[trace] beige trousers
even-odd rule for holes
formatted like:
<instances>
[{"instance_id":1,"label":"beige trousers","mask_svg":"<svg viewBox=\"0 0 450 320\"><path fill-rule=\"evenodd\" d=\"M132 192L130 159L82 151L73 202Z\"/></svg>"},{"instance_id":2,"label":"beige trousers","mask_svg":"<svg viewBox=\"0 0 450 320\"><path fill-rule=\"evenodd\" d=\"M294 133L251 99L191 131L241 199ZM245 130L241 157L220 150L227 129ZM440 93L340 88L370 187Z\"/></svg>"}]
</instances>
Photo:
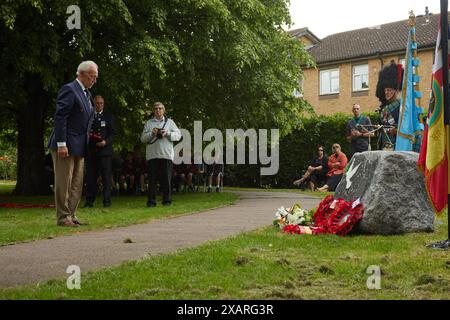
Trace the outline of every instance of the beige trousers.
<instances>
[{"instance_id":1,"label":"beige trousers","mask_svg":"<svg viewBox=\"0 0 450 320\"><path fill-rule=\"evenodd\" d=\"M54 188L57 223L61 223L68 221L76 220L76 211L82 195L84 171L84 158L80 157L71 156L64 158L59 157L56 150L51 150L52 160L53 158L54 174Z\"/></svg>"}]
</instances>

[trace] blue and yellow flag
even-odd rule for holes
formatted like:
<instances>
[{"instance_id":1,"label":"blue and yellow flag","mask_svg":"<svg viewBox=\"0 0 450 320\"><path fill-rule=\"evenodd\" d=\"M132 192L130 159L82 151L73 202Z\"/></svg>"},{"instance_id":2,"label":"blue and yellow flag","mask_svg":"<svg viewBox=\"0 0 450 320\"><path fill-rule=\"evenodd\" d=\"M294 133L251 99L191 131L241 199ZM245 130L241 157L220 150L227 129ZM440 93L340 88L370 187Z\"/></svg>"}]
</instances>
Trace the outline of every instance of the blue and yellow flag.
<instances>
[{"instance_id":1,"label":"blue and yellow flag","mask_svg":"<svg viewBox=\"0 0 450 320\"><path fill-rule=\"evenodd\" d=\"M419 152L421 144L424 127L422 118L423 108L416 103L416 99L420 101L422 96L421 92L417 90L420 77L417 75L418 71L419 61L417 58L417 48L415 24L415 16L411 14L409 22L409 30L407 48L404 70L402 93L398 127L395 150L398 151L412 151Z\"/></svg>"}]
</instances>

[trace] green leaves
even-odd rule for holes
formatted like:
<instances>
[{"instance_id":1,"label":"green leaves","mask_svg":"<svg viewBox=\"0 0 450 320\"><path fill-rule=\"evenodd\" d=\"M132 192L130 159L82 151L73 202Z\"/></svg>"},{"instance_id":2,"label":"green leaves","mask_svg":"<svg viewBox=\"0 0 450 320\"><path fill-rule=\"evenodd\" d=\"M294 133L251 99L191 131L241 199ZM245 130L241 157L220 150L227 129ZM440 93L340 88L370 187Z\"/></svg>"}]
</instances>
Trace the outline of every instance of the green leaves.
<instances>
[{"instance_id":1,"label":"green leaves","mask_svg":"<svg viewBox=\"0 0 450 320\"><path fill-rule=\"evenodd\" d=\"M47 110L47 120L52 118L57 91L61 85L74 79L77 65L83 60L94 60L99 66L99 79L92 93L105 96L106 107L116 115L118 130L117 146L131 146L138 141L143 119L149 116L151 104L156 100L165 103L170 116L182 127L191 128L194 120L203 120L204 127L229 128L280 128L282 136L300 125L299 117L309 110L307 102L292 96L302 75L301 67L314 64L304 47L296 40L290 38L281 28L291 22L287 0L155 0L147 1L139 0L83 1L79 3L81 14L81 29L67 30L67 6L73 4L71 0L23 1L8 1L0 4L0 76L9 82L0 83L0 118L11 117L5 106L25 110L30 106ZM44 105L36 104L36 90L30 91L26 85L32 78L34 86L53 103Z\"/></svg>"}]
</instances>

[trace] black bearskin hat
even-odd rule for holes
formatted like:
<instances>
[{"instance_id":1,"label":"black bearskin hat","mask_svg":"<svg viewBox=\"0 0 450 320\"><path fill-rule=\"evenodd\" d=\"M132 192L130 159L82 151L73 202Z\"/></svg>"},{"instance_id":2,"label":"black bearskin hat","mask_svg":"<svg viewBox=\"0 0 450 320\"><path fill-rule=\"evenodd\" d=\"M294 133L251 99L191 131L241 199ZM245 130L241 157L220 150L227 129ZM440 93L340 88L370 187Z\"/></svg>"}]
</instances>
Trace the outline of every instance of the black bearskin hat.
<instances>
[{"instance_id":1,"label":"black bearskin hat","mask_svg":"<svg viewBox=\"0 0 450 320\"><path fill-rule=\"evenodd\" d=\"M376 96L380 101L382 105L386 105L387 103L385 96L384 89L387 88L392 88L397 90L401 90L402 88L403 72L403 68L401 64L397 64L392 60L390 64L382 69L379 73L378 83L376 89Z\"/></svg>"}]
</instances>

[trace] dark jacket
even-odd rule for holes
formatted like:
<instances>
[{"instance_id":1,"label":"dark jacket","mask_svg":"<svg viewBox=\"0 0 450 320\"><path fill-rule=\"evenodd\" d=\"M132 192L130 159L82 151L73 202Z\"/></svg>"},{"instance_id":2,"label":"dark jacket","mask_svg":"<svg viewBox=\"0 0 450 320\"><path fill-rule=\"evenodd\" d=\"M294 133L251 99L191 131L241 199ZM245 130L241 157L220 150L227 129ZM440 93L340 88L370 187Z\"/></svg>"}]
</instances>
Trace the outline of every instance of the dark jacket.
<instances>
[{"instance_id":1,"label":"dark jacket","mask_svg":"<svg viewBox=\"0 0 450 320\"><path fill-rule=\"evenodd\" d=\"M85 157L87 153L88 135L92 123L93 113L93 103L89 101L78 82L75 80L62 86L58 93L57 100L56 109L54 117L54 127L49 140L48 147L51 149L57 149L57 142L66 142L69 154L74 156Z\"/></svg>"},{"instance_id":2,"label":"dark jacket","mask_svg":"<svg viewBox=\"0 0 450 320\"><path fill-rule=\"evenodd\" d=\"M94 117L90 133L91 137L89 141L89 154L95 156L108 156L113 157L113 145L115 133L114 118L112 114L103 111L96 119L94 115ZM96 144L99 140L93 137L100 137L107 142L104 147L97 147Z\"/></svg>"}]
</instances>

